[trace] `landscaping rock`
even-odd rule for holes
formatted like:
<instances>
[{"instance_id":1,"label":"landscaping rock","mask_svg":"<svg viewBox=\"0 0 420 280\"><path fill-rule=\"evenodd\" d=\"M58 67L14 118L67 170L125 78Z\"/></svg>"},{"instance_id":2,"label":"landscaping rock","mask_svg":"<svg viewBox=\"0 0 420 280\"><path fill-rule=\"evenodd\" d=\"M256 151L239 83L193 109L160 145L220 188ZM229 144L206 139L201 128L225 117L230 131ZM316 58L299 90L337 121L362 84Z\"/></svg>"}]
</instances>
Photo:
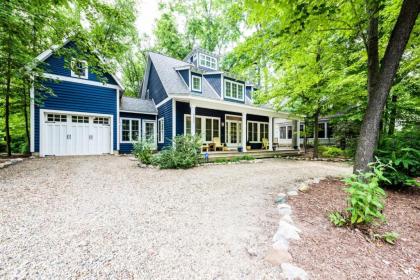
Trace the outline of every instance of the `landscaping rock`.
<instances>
[{"instance_id":1,"label":"landscaping rock","mask_svg":"<svg viewBox=\"0 0 420 280\"><path fill-rule=\"evenodd\" d=\"M138 160L134 157L129 157L129 160L133 161L137 161Z\"/></svg>"},{"instance_id":2,"label":"landscaping rock","mask_svg":"<svg viewBox=\"0 0 420 280\"><path fill-rule=\"evenodd\" d=\"M291 224L283 220L280 220L278 229L276 233L276 235L280 235L287 239L298 240L300 239L299 233L301 232L298 228Z\"/></svg>"},{"instance_id":3,"label":"landscaping rock","mask_svg":"<svg viewBox=\"0 0 420 280\"><path fill-rule=\"evenodd\" d=\"M278 235L273 237L273 239L274 243L272 247L275 249L280 250L288 250L289 244L288 240L283 237L284 236ZM275 239L277 240L274 240Z\"/></svg>"},{"instance_id":4,"label":"landscaping rock","mask_svg":"<svg viewBox=\"0 0 420 280\"><path fill-rule=\"evenodd\" d=\"M303 184L297 189L301 192L305 192L309 191L310 188L309 187L307 184Z\"/></svg>"},{"instance_id":5,"label":"landscaping rock","mask_svg":"<svg viewBox=\"0 0 420 280\"><path fill-rule=\"evenodd\" d=\"M288 250L280 249L270 249L267 255L264 259L268 262L275 266L279 265L283 263L287 263L291 261L292 260L292 256L286 251Z\"/></svg>"},{"instance_id":6,"label":"landscaping rock","mask_svg":"<svg viewBox=\"0 0 420 280\"><path fill-rule=\"evenodd\" d=\"M274 201L277 203L285 203L287 200L287 195L284 193L279 193L277 196L276 200Z\"/></svg>"},{"instance_id":7,"label":"landscaping rock","mask_svg":"<svg viewBox=\"0 0 420 280\"><path fill-rule=\"evenodd\" d=\"M286 215L290 215L292 212L291 208L288 204L282 203L277 205L278 211L280 216L282 217Z\"/></svg>"},{"instance_id":8,"label":"landscaping rock","mask_svg":"<svg viewBox=\"0 0 420 280\"><path fill-rule=\"evenodd\" d=\"M290 224L293 224L293 221L290 215L284 215L281 219L281 220L286 222Z\"/></svg>"},{"instance_id":9,"label":"landscaping rock","mask_svg":"<svg viewBox=\"0 0 420 280\"><path fill-rule=\"evenodd\" d=\"M297 196L298 194L299 193L295 190L291 190L287 192L287 195L290 196Z\"/></svg>"},{"instance_id":10,"label":"landscaping rock","mask_svg":"<svg viewBox=\"0 0 420 280\"><path fill-rule=\"evenodd\" d=\"M9 160L14 164L20 162L24 161L23 160L22 158L16 158Z\"/></svg>"},{"instance_id":11,"label":"landscaping rock","mask_svg":"<svg viewBox=\"0 0 420 280\"><path fill-rule=\"evenodd\" d=\"M288 263L282 263L281 266L283 273L283 275L286 279L291 280L305 280L309 279L308 276L308 274L302 269L292 264Z\"/></svg>"}]
</instances>

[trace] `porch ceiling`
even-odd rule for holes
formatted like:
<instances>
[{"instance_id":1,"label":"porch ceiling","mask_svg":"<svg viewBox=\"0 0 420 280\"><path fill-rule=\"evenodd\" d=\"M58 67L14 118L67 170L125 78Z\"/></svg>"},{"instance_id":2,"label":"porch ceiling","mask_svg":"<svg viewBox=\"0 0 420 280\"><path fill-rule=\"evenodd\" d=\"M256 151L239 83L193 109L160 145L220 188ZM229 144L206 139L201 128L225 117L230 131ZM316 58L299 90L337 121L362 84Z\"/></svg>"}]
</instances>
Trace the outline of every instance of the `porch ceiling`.
<instances>
[{"instance_id":1,"label":"porch ceiling","mask_svg":"<svg viewBox=\"0 0 420 280\"><path fill-rule=\"evenodd\" d=\"M292 120L303 120L303 117L292 115L288 113L284 112L278 112L270 109L257 107L239 103L228 102L221 100L216 100L204 98L196 96L172 96L177 101L187 102L196 107L212 109L217 110L229 111L239 113L244 113L256 115L267 116L276 118L280 118Z\"/></svg>"}]
</instances>

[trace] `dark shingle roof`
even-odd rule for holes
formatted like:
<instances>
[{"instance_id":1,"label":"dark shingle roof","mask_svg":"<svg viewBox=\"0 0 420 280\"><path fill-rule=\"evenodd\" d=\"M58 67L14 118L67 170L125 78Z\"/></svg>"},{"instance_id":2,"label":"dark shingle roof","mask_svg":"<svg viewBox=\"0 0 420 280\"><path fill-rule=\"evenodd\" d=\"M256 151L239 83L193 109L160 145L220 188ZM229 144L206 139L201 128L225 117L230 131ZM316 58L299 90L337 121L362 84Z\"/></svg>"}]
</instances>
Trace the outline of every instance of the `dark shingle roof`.
<instances>
[{"instance_id":1,"label":"dark shingle roof","mask_svg":"<svg viewBox=\"0 0 420 280\"><path fill-rule=\"evenodd\" d=\"M153 101L138 98L128 97L123 96L121 99L121 103L120 110L122 111L126 111L142 113L151 114L157 114L157 110L155 105Z\"/></svg>"}]
</instances>

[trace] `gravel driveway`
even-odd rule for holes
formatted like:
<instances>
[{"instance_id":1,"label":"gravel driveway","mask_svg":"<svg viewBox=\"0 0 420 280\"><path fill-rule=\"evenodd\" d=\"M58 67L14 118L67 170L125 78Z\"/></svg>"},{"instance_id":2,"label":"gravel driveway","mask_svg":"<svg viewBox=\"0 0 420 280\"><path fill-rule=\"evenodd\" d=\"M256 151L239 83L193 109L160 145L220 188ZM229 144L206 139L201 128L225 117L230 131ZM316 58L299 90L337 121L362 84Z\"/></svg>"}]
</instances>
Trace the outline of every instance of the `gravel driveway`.
<instances>
[{"instance_id":1,"label":"gravel driveway","mask_svg":"<svg viewBox=\"0 0 420 280\"><path fill-rule=\"evenodd\" d=\"M281 270L266 263L263 259L271 244L271 239L277 227L278 219L273 202L278 192L286 190L297 181L319 176L348 174L351 170L348 165L335 163L291 161L276 159L250 164L237 164L205 166L187 170L168 170L142 169L126 157L118 156L99 156L32 159L0 171L0 278L68 278L215 279L270 279L279 277Z\"/></svg>"}]
</instances>

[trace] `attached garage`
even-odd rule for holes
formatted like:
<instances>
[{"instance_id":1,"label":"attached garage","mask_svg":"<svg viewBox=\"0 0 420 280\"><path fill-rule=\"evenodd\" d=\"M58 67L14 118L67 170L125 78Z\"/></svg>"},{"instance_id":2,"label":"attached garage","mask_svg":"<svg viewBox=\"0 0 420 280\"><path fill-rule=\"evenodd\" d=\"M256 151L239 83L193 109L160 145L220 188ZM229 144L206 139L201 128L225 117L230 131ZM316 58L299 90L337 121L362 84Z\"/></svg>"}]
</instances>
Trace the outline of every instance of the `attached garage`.
<instances>
[{"instance_id":1,"label":"attached garage","mask_svg":"<svg viewBox=\"0 0 420 280\"><path fill-rule=\"evenodd\" d=\"M95 155L112 153L113 149L113 130L112 126L113 122L113 115L81 113L75 112L40 110L40 155L43 156L53 155L57 156L80 155Z\"/></svg>"}]
</instances>

